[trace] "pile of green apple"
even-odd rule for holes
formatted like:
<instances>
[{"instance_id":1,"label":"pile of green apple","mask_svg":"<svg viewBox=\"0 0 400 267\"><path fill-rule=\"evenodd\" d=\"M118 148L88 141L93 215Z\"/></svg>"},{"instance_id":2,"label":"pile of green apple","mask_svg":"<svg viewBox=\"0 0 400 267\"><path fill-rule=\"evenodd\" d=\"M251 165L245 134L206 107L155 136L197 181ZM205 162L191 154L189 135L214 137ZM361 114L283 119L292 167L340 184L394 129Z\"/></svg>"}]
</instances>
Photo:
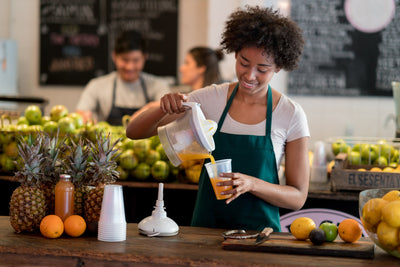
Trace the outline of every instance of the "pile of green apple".
<instances>
[{"instance_id":1,"label":"pile of green apple","mask_svg":"<svg viewBox=\"0 0 400 267\"><path fill-rule=\"evenodd\" d=\"M14 124L9 117L5 116L2 117L0 133L0 171L4 173L11 173L17 171L18 154L17 137L36 133L38 131L43 131L51 135L56 135L57 131L61 135L67 135L76 141L82 136L95 142L97 133L110 133L112 140L121 139L117 145L120 150L121 154L118 160L119 165L118 169L120 173L120 180L152 180L166 182L176 179L179 169L170 163L157 136L145 139L136 140L132 140L126 137L124 126L111 126L107 122L89 123L85 123L81 115L75 112L69 113L67 108L63 105L56 105L51 107L49 116L43 115L41 109L35 105L29 105Z\"/></svg>"},{"instance_id":2,"label":"pile of green apple","mask_svg":"<svg viewBox=\"0 0 400 267\"><path fill-rule=\"evenodd\" d=\"M118 170L120 174L120 180L154 181L162 182L175 181L179 172L179 168L172 165L168 159L157 135L149 138L134 140L125 137L118 145L118 147L121 151L118 161Z\"/></svg>"},{"instance_id":3,"label":"pile of green apple","mask_svg":"<svg viewBox=\"0 0 400 267\"><path fill-rule=\"evenodd\" d=\"M341 153L348 153L348 162L352 165L368 165L389 166L395 168L399 165L399 147L385 140L379 140L374 143L356 143L352 145L346 142L342 139L339 139L332 143L332 151L335 156Z\"/></svg>"}]
</instances>

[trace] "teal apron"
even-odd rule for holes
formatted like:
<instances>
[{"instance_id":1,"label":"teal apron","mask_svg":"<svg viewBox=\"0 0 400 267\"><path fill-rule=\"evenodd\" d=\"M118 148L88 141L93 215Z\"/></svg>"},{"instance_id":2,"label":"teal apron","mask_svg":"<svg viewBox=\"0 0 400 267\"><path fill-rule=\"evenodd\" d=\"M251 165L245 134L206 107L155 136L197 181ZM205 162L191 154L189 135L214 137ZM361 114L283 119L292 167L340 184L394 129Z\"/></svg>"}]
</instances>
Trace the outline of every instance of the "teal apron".
<instances>
[{"instance_id":1,"label":"teal apron","mask_svg":"<svg viewBox=\"0 0 400 267\"><path fill-rule=\"evenodd\" d=\"M266 227L271 227L278 232L280 231L280 221L279 208L270 204L248 192L240 196L229 204L225 204L225 200L217 200L207 173L204 166L203 166L199 182L199 188L195 207L191 225L196 226L218 228L231 229L262 230ZM216 149L211 153L216 160L232 158L232 171L250 175L271 183L278 184L278 179L275 156L271 136L272 98L271 87L268 88L267 101L266 128L266 136L240 135L224 133L220 131L224 121L239 86L236 85L219 120L217 132L215 133L214 138Z\"/></svg>"}]
</instances>

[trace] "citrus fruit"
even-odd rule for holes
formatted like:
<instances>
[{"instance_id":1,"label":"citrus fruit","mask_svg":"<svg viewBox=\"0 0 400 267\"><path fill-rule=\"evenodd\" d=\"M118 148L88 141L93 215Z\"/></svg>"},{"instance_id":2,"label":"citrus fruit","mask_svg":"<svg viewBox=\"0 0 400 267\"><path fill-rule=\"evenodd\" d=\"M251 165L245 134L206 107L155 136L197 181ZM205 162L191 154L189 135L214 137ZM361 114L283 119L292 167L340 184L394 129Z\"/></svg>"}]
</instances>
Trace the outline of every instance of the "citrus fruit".
<instances>
[{"instance_id":1,"label":"citrus fruit","mask_svg":"<svg viewBox=\"0 0 400 267\"><path fill-rule=\"evenodd\" d=\"M72 118L68 117L64 117L58 120L58 125L60 132L60 133L65 134L74 134L76 129L74 120Z\"/></svg>"},{"instance_id":2,"label":"citrus fruit","mask_svg":"<svg viewBox=\"0 0 400 267\"><path fill-rule=\"evenodd\" d=\"M82 128L84 125L84 120L81 114L74 112L67 115L67 116L73 119L75 126L76 129Z\"/></svg>"},{"instance_id":3,"label":"citrus fruit","mask_svg":"<svg viewBox=\"0 0 400 267\"><path fill-rule=\"evenodd\" d=\"M336 238L338 234L338 232L336 224L327 222L323 222L319 227L320 229L324 231L326 236L325 241L330 242L334 241Z\"/></svg>"},{"instance_id":4,"label":"citrus fruit","mask_svg":"<svg viewBox=\"0 0 400 267\"><path fill-rule=\"evenodd\" d=\"M377 229L377 225L373 225L369 223L366 221L364 220L366 219L361 218L361 221L364 228L365 229L373 233L376 233Z\"/></svg>"},{"instance_id":5,"label":"citrus fruit","mask_svg":"<svg viewBox=\"0 0 400 267\"><path fill-rule=\"evenodd\" d=\"M382 172L382 169L378 167L374 167L369 170L372 172Z\"/></svg>"},{"instance_id":6,"label":"citrus fruit","mask_svg":"<svg viewBox=\"0 0 400 267\"><path fill-rule=\"evenodd\" d=\"M64 225L62 220L59 216L55 215L46 215L42 220L40 224L40 231L42 235L48 238L57 238L61 236L64 230Z\"/></svg>"},{"instance_id":7,"label":"citrus fruit","mask_svg":"<svg viewBox=\"0 0 400 267\"><path fill-rule=\"evenodd\" d=\"M385 247L389 249L393 249L399 245L400 245L399 236L399 232L398 228L393 227L383 221L378 225L377 230L377 236L380 243Z\"/></svg>"},{"instance_id":8,"label":"citrus fruit","mask_svg":"<svg viewBox=\"0 0 400 267\"><path fill-rule=\"evenodd\" d=\"M82 235L85 232L86 228L86 223L84 219L81 216L77 215L70 215L64 222L64 227L65 233L72 237L78 237Z\"/></svg>"},{"instance_id":9,"label":"citrus fruit","mask_svg":"<svg viewBox=\"0 0 400 267\"><path fill-rule=\"evenodd\" d=\"M35 105L30 105L25 109L24 114L25 117L28 121L30 125L32 125L41 124L42 114L42 113L39 107Z\"/></svg>"},{"instance_id":10,"label":"citrus fruit","mask_svg":"<svg viewBox=\"0 0 400 267\"><path fill-rule=\"evenodd\" d=\"M382 213L382 208L387 202L386 200L379 198L374 198L369 200L368 200L362 209L362 216L365 221L372 225L376 225L380 222Z\"/></svg>"},{"instance_id":11,"label":"citrus fruit","mask_svg":"<svg viewBox=\"0 0 400 267\"><path fill-rule=\"evenodd\" d=\"M356 220L352 219L345 219L339 224L338 229L338 233L341 239L346 242L351 243L355 242L361 238L362 233L362 229L360 225Z\"/></svg>"},{"instance_id":12,"label":"citrus fruit","mask_svg":"<svg viewBox=\"0 0 400 267\"><path fill-rule=\"evenodd\" d=\"M391 201L400 200L400 191L398 190L392 190L390 191L383 196L382 199L386 200L387 201Z\"/></svg>"},{"instance_id":13,"label":"citrus fruit","mask_svg":"<svg viewBox=\"0 0 400 267\"><path fill-rule=\"evenodd\" d=\"M326 240L326 236L325 231L319 228L312 229L309 235L309 238L311 242L315 245L320 245Z\"/></svg>"},{"instance_id":14,"label":"citrus fruit","mask_svg":"<svg viewBox=\"0 0 400 267\"><path fill-rule=\"evenodd\" d=\"M294 220L290 226L290 231L295 238L299 240L305 240L309 238L309 235L312 230L316 228L316 224L315 223L311 218L305 217L299 217Z\"/></svg>"},{"instance_id":15,"label":"citrus fruit","mask_svg":"<svg viewBox=\"0 0 400 267\"><path fill-rule=\"evenodd\" d=\"M397 200L389 202L383 206L382 213L382 220L388 224L393 227L400 227L400 200Z\"/></svg>"},{"instance_id":16,"label":"citrus fruit","mask_svg":"<svg viewBox=\"0 0 400 267\"><path fill-rule=\"evenodd\" d=\"M43 126L43 131L49 134L56 134L58 130L58 123L54 121L48 121L50 122L46 122Z\"/></svg>"}]
</instances>

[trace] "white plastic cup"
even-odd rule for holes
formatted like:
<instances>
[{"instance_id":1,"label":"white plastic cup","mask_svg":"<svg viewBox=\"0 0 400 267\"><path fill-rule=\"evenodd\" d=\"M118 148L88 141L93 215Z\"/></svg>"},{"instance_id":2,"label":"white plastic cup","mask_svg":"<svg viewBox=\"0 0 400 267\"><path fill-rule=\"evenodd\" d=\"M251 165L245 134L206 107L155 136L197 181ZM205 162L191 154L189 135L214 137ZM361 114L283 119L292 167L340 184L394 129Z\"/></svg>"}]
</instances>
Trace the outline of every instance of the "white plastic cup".
<instances>
[{"instance_id":1,"label":"white plastic cup","mask_svg":"<svg viewBox=\"0 0 400 267\"><path fill-rule=\"evenodd\" d=\"M216 164L209 163L205 164L205 166L215 193L217 200L220 200L229 198L232 196L231 194L227 195L221 195L221 192L229 190L231 190L234 188L231 186L217 186L216 183L224 181L231 180L231 178L224 177L220 177L220 173L227 173L232 172L231 163L231 159L224 159L222 160L218 160L214 163Z\"/></svg>"},{"instance_id":2,"label":"white plastic cup","mask_svg":"<svg viewBox=\"0 0 400 267\"><path fill-rule=\"evenodd\" d=\"M122 241L126 240L126 223L124 207L123 191L121 185L105 185L104 191L101 210L100 214L100 218L98 226L98 240L111 242L115 242Z\"/></svg>"}]
</instances>

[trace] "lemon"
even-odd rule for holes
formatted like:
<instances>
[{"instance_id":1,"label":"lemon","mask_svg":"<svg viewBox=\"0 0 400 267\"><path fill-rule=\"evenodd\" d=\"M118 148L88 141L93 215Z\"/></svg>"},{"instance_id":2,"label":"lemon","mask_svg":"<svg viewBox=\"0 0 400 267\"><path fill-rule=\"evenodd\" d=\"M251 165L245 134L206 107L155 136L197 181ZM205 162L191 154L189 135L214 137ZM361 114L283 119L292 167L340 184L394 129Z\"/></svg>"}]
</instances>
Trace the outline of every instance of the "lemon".
<instances>
[{"instance_id":1,"label":"lemon","mask_svg":"<svg viewBox=\"0 0 400 267\"><path fill-rule=\"evenodd\" d=\"M362 215L364 220L373 226L378 224L380 222L382 213L382 208L387 202L386 200L379 198L374 198L369 200L368 200L362 209Z\"/></svg>"},{"instance_id":2,"label":"lemon","mask_svg":"<svg viewBox=\"0 0 400 267\"><path fill-rule=\"evenodd\" d=\"M383 199L390 202L391 201L400 200L400 191L398 190L392 190L385 194L382 198Z\"/></svg>"},{"instance_id":3,"label":"lemon","mask_svg":"<svg viewBox=\"0 0 400 267\"><path fill-rule=\"evenodd\" d=\"M369 170L372 172L382 172L382 169L378 167L374 167Z\"/></svg>"},{"instance_id":4,"label":"lemon","mask_svg":"<svg viewBox=\"0 0 400 267\"><path fill-rule=\"evenodd\" d=\"M309 238L309 235L312 230L316 228L316 224L315 223L311 218L305 217L300 217L296 219L295 219L290 226L290 230L292 234L296 239L301 240L305 240Z\"/></svg>"},{"instance_id":5,"label":"lemon","mask_svg":"<svg viewBox=\"0 0 400 267\"><path fill-rule=\"evenodd\" d=\"M397 201L393 201L389 202L383 206L382 213L382 220L388 224L393 227L400 227L400 200L395 200Z\"/></svg>"},{"instance_id":6,"label":"lemon","mask_svg":"<svg viewBox=\"0 0 400 267\"><path fill-rule=\"evenodd\" d=\"M394 172L394 168L390 167L386 167L381 171L386 172Z\"/></svg>"},{"instance_id":7,"label":"lemon","mask_svg":"<svg viewBox=\"0 0 400 267\"><path fill-rule=\"evenodd\" d=\"M398 228L393 227L383 221L378 225L377 231L377 235L378 239L382 246L386 247L388 249L393 249L399 245L400 244L399 237L399 232Z\"/></svg>"}]
</instances>

